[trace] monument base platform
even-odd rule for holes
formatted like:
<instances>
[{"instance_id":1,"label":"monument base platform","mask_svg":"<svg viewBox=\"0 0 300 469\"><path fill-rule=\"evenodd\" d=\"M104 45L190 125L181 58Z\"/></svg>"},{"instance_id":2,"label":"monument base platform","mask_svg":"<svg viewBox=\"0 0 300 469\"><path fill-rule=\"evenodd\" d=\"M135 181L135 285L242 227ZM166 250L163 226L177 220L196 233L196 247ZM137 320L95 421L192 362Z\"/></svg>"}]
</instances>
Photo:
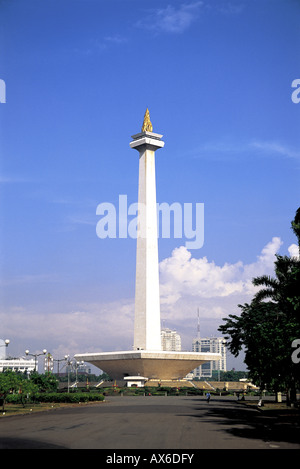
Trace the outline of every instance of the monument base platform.
<instances>
[{"instance_id":1,"label":"monument base platform","mask_svg":"<svg viewBox=\"0 0 300 469\"><path fill-rule=\"evenodd\" d=\"M130 376L141 376L150 379L159 379L163 380L182 379L190 372L200 365L213 360L219 360L222 356L219 354L209 353L165 351L155 351L137 350L135 351L107 352L101 353L92 353L76 354L74 358L79 361L85 361L97 367L108 374L111 379L120 380Z\"/></svg>"}]
</instances>

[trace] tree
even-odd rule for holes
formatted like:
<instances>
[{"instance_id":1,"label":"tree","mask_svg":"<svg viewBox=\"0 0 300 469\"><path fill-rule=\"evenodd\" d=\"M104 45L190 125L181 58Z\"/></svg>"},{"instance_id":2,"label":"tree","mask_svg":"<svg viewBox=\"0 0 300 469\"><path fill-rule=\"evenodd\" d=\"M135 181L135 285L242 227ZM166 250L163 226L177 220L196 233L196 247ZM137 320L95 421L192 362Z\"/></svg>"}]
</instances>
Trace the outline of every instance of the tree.
<instances>
[{"instance_id":1,"label":"tree","mask_svg":"<svg viewBox=\"0 0 300 469\"><path fill-rule=\"evenodd\" d=\"M8 370L0 373L0 396L2 407L3 412L4 410L6 401L8 394L20 394L21 401L24 407L25 403L25 396L29 395L38 390L36 386L35 386L33 382L24 377L24 375L19 374L10 370Z\"/></svg>"},{"instance_id":2,"label":"tree","mask_svg":"<svg viewBox=\"0 0 300 469\"><path fill-rule=\"evenodd\" d=\"M37 393L38 391L38 387L33 381L28 379L24 376L20 376L19 378L18 387L18 392L20 396L21 404L22 402L23 407L25 407L26 400L27 400L29 396L31 397Z\"/></svg>"},{"instance_id":3,"label":"tree","mask_svg":"<svg viewBox=\"0 0 300 469\"><path fill-rule=\"evenodd\" d=\"M242 311L240 316L234 315L230 315L226 320L226 324L219 327L219 329L223 334L227 334L226 339L232 338L227 345L232 354L236 357L244 348L245 352L245 362L249 371L249 376L254 383L259 386L261 390L266 389L274 390L276 392L294 388L294 378L296 374L296 366L291 359L291 349L286 345L290 343L291 330L293 330L293 324L287 323L286 318L279 310L277 305L271 302L264 302L260 303L252 302L251 304L239 305Z\"/></svg>"},{"instance_id":4,"label":"tree","mask_svg":"<svg viewBox=\"0 0 300 469\"><path fill-rule=\"evenodd\" d=\"M9 370L0 373L0 398L3 411L8 394L18 394L22 405L25 406L26 399L30 396L32 396L39 391L42 392L52 392L57 390L57 382L55 377L50 373L45 373L43 376L35 372L29 376Z\"/></svg>"},{"instance_id":5,"label":"tree","mask_svg":"<svg viewBox=\"0 0 300 469\"><path fill-rule=\"evenodd\" d=\"M299 309L300 299L299 295L300 289L300 258L277 255L275 263L275 278L261 276L253 279L254 285L263 287L254 297L250 304L238 305L242 310L241 316L231 315L223 320L227 322L218 329L223 333L227 335L226 340L231 339L228 343L229 349L236 357L244 347L245 351L245 362L248 366L250 377L262 388L266 386L276 391L282 390L283 386L287 390L288 402L296 399L296 388L300 386L298 365L291 360L291 345L294 340L300 338L300 313ZM292 228L298 239L298 246L300 250L300 207L292 223Z\"/></svg>"},{"instance_id":6,"label":"tree","mask_svg":"<svg viewBox=\"0 0 300 469\"><path fill-rule=\"evenodd\" d=\"M6 371L1 373L0 374L0 397L2 406L2 410L4 411L5 403L7 395L11 392L15 391L17 387L17 375L11 371Z\"/></svg>"},{"instance_id":7,"label":"tree","mask_svg":"<svg viewBox=\"0 0 300 469\"><path fill-rule=\"evenodd\" d=\"M44 374L40 374L36 372L33 372L30 376L30 380L38 387L39 391L44 392L48 391L53 392L57 391L58 383L58 382L56 378L52 373L48 372Z\"/></svg>"}]
</instances>

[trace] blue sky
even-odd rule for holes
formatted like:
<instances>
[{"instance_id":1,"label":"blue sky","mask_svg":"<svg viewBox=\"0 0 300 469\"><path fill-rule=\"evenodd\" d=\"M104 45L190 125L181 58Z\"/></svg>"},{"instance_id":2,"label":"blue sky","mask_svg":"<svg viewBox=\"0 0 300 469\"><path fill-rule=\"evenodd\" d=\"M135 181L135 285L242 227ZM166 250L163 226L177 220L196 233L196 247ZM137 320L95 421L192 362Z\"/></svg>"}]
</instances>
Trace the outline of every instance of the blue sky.
<instances>
[{"instance_id":1,"label":"blue sky","mask_svg":"<svg viewBox=\"0 0 300 469\"><path fill-rule=\"evenodd\" d=\"M238 312L237 304L252 300L251 275L271 274L275 251L287 255L295 240L289 225L299 205L299 178L300 156L299 118L300 105L291 100L293 80L300 78L299 65L300 39L299 32L300 4L297 0L178 1L108 0L44 0L1 0L0 5L0 78L6 83L6 103L0 103L1 258L0 337L11 339L10 352L19 356L27 348L37 351L46 348L57 358L66 353L130 349L132 344L135 261L135 239L99 239L96 234L98 203L109 202L118 205L119 194L127 194L129 204L137 202L138 154L130 149L131 136L141 130L144 113L148 106L155 133L162 133L166 148L156 153L157 202L205 203L204 225L205 241L201 249L187 251L184 239L159 239L161 277L162 316L166 326L173 327L182 335L183 347L189 349L197 328L197 308L200 312L201 335L215 335L223 317Z\"/></svg>"}]
</instances>

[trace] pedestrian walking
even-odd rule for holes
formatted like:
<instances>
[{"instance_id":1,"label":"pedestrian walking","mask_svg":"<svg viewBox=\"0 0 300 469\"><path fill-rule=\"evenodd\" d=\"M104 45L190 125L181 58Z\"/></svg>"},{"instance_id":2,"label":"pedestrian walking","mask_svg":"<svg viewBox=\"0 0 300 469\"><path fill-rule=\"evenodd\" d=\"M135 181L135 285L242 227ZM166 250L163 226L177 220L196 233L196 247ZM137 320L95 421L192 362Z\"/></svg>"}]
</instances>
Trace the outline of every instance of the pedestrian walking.
<instances>
[{"instance_id":1,"label":"pedestrian walking","mask_svg":"<svg viewBox=\"0 0 300 469\"><path fill-rule=\"evenodd\" d=\"M209 403L211 395L209 392L207 392L206 397L207 403Z\"/></svg>"}]
</instances>

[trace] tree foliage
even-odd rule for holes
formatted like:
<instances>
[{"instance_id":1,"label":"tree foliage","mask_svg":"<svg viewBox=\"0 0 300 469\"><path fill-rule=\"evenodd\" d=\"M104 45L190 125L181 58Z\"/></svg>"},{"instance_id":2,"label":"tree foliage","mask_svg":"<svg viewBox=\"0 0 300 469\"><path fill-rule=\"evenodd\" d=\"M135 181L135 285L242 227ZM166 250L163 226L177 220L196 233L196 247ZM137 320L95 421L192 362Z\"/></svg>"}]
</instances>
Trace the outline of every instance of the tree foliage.
<instances>
[{"instance_id":1,"label":"tree foliage","mask_svg":"<svg viewBox=\"0 0 300 469\"><path fill-rule=\"evenodd\" d=\"M30 379L37 387L41 392L53 392L57 390L58 384L56 377L51 373L49 372L44 373L46 374L40 374L36 372L35 372L30 375Z\"/></svg>"},{"instance_id":2,"label":"tree foliage","mask_svg":"<svg viewBox=\"0 0 300 469\"><path fill-rule=\"evenodd\" d=\"M250 304L238 305L241 310L241 315L230 315L222 320L226 322L218 328L227 337L227 345L232 354L236 356L244 349L245 353L245 362L249 370L249 376L262 388L266 387L278 391L285 389L289 391L290 398L295 400L296 388L300 386L299 364L293 362L291 358L292 352L292 342L300 337L300 264L299 257L292 257L276 255L275 268L275 279L264 275L253 279L253 284L261 288L256 294ZM292 223L292 228L298 240L298 247L300 253L300 207Z\"/></svg>"},{"instance_id":3,"label":"tree foliage","mask_svg":"<svg viewBox=\"0 0 300 469\"><path fill-rule=\"evenodd\" d=\"M28 375L9 370L0 373L0 398L3 411L5 404L8 395L17 395L24 406L28 396L33 397L38 392L53 391L57 389L57 383L55 377L49 373L42 375L35 373Z\"/></svg>"}]
</instances>

